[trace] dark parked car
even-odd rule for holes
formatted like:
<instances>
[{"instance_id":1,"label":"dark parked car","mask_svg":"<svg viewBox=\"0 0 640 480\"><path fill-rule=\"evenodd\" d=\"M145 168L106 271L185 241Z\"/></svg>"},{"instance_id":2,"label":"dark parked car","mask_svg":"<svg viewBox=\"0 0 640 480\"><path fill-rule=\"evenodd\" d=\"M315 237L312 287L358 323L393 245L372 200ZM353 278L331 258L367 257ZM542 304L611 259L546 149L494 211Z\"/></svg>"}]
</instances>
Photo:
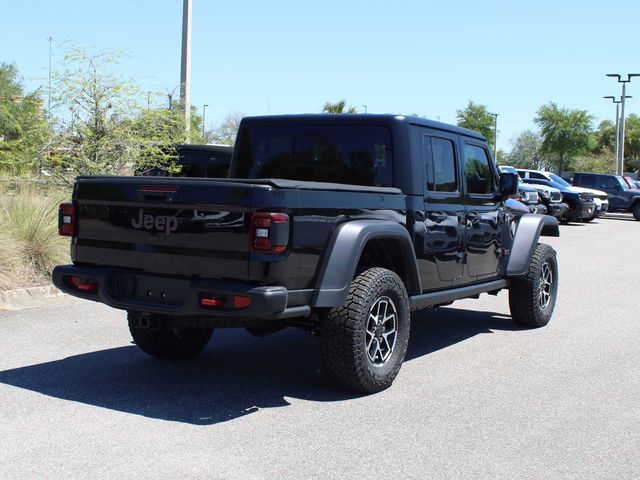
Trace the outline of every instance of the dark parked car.
<instances>
[{"instance_id":1,"label":"dark parked car","mask_svg":"<svg viewBox=\"0 0 640 480\"><path fill-rule=\"evenodd\" d=\"M523 180L528 183L535 183L540 184L540 182L533 182L533 180L544 180L548 181L545 185L559 185L563 187L562 191L563 195L567 190L576 193L582 193L584 197L590 197L595 205L592 214L588 217L583 217L581 221L589 222L606 213L609 205L606 192L592 188L588 188L575 186L565 179L549 171L540 170L518 169L518 173Z\"/></svg>"},{"instance_id":2,"label":"dark parked car","mask_svg":"<svg viewBox=\"0 0 640 480\"><path fill-rule=\"evenodd\" d=\"M484 137L476 132L412 116L346 115L299 115L244 118L240 126L229 178L77 177L72 202L60 206L59 232L71 237L71 264L54 268L53 283L67 293L127 311L130 333L140 349L155 357L176 359L194 356L206 346L216 327L247 327L252 334L264 335L289 325L319 335L322 364L329 377L340 386L363 392L377 392L390 386L402 366L409 340L411 312L508 288L511 316L518 325L544 327L552 318L558 287L558 265L554 248L539 241L541 236L559 236L558 220L546 215L523 214L514 232L505 201L516 192L518 179L513 173L499 173Z\"/></svg>"},{"instance_id":3,"label":"dark parked car","mask_svg":"<svg viewBox=\"0 0 640 480\"><path fill-rule=\"evenodd\" d=\"M608 195L610 211L625 212L631 212L636 220L640 220L640 191L630 188L622 176L610 174L600 174L579 172L574 174L573 184L577 186L589 188L592 187L605 191Z\"/></svg>"},{"instance_id":4,"label":"dark parked car","mask_svg":"<svg viewBox=\"0 0 640 480\"><path fill-rule=\"evenodd\" d=\"M571 190L562 184L549 180L529 178L526 183L551 186L560 190L564 200L568 206L568 208L561 217L561 221L565 223L572 221L580 221L592 219L595 211L595 204L593 200L593 196L589 193L585 192L578 193Z\"/></svg>"}]
</instances>

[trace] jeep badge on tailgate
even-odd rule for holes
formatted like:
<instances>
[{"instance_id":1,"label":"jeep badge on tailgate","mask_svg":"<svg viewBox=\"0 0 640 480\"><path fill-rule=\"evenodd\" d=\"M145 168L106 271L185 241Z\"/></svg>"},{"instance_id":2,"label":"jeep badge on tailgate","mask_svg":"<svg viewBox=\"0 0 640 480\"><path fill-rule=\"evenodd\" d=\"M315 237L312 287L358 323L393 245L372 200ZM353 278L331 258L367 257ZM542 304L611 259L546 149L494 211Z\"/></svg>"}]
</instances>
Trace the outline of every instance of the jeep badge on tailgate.
<instances>
[{"instance_id":1,"label":"jeep badge on tailgate","mask_svg":"<svg viewBox=\"0 0 640 480\"><path fill-rule=\"evenodd\" d=\"M143 228L149 230L153 230L164 231L167 235L177 230L178 222L175 216L156 215L158 216L147 214L145 215L142 209L140 209L138 219L132 219L131 224L133 228L138 229Z\"/></svg>"}]
</instances>

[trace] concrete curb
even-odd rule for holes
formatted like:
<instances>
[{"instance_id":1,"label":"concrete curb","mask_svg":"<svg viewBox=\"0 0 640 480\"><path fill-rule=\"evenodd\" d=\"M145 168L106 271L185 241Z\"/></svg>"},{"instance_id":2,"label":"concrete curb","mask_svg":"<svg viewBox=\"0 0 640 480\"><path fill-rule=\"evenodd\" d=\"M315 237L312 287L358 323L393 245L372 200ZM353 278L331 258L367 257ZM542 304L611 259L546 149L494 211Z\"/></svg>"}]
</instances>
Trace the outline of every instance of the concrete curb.
<instances>
[{"instance_id":1,"label":"concrete curb","mask_svg":"<svg viewBox=\"0 0 640 480\"><path fill-rule=\"evenodd\" d=\"M60 303L71 298L71 297L63 293L52 285L32 287L5 291L0 291L0 311L5 310L12 311L45 306Z\"/></svg>"}]
</instances>

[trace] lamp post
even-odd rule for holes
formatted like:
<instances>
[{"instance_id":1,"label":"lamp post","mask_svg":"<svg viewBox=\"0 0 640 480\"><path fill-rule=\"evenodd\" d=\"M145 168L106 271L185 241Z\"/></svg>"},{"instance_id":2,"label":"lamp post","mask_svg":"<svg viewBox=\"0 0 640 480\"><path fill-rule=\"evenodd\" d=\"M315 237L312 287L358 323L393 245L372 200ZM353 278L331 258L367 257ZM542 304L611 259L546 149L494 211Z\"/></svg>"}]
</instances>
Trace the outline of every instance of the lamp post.
<instances>
[{"instance_id":1,"label":"lamp post","mask_svg":"<svg viewBox=\"0 0 640 480\"><path fill-rule=\"evenodd\" d=\"M625 98L629 98L625 96L626 88L626 84L630 82L632 77L638 77L640 74L635 73L633 74L627 74L627 80L622 80L622 74L608 74L605 76L617 78L618 82L622 83L621 106L619 136L618 143L619 147L618 158L618 170L620 175L624 175L624 151L625 129ZM640 171L640 164L639 169Z\"/></svg>"},{"instance_id":2,"label":"lamp post","mask_svg":"<svg viewBox=\"0 0 640 480\"><path fill-rule=\"evenodd\" d=\"M205 132L205 121L206 109L208 106L208 104L203 104L202 113L202 135L204 140Z\"/></svg>"},{"instance_id":3,"label":"lamp post","mask_svg":"<svg viewBox=\"0 0 640 480\"><path fill-rule=\"evenodd\" d=\"M497 119L499 114L497 113L490 113L490 115L494 116L494 155L497 162Z\"/></svg>"},{"instance_id":4,"label":"lamp post","mask_svg":"<svg viewBox=\"0 0 640 480\"><path fill-rule=\"evenodd\" d=\"M52 72L52 45L53 37L49 35L48 39L49 45L49 54L48 77L48 103L47 107L48 117L49 122L51 122L51 94Z\"/></svg>"},{"instance_id":5,"label":"lamp post","mask_svg":"<svg viewBox=\"0 0 640 480\"><path fill-rule=\"evenodd\" d=\"M190 140L190 80L191 74L190 70L191 64L191 25L192 13L191 0L183 0L182 44L181 53L181 67L180 90L180 98L184 116L186 139L188 144Z\"/></svg>"},{"instance_id":6,"label":"lamp post","mask_svg":"<svg viewBox=\"0 0 640 480\"><path fill-rule=\"evenodd\" d=\"M615 137L615 141L614 146L616 165L616 173L621 174L618 168L619 148L619 134L620 122L619 111L622 100L616 100L616 96L604 96L603 98L607 99L611 99L614 104L616 104L616 108ZM632 98L631 96L627 96L624 98Z\"/></svg>"}]
</instances>

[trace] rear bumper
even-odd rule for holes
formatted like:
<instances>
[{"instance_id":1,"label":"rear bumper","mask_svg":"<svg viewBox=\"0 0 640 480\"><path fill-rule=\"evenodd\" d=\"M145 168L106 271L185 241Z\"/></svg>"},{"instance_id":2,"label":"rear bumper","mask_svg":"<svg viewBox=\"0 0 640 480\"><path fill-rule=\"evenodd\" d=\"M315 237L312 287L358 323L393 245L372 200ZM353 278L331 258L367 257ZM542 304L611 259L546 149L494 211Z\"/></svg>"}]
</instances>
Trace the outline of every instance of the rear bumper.
<instances>
[{"instance_id":1,"label":"rear bumper","mask_svg":"<svg viewBox=\"0 0 640 480\"><path fill-rule=\"evenodd\" d=\"M81 267L73 265L55 267L52 276L54 285L64 292L77 297L102 303L118 309L138 311L177 316L205 316L262 319L274 319L307 316L311 310L307 306L287 308L288 292L286 288L281 286L257 286L239 282L160 276L103 267ZM79 277L83 283L96 284L94 291L80 290L71 283L71 277ZM221 304L214 306L202 306L203 297L219 299ZM234 309L234 297L241 297L245 305L250 298L249 305Z\"/></svg>"}]
</instances>

